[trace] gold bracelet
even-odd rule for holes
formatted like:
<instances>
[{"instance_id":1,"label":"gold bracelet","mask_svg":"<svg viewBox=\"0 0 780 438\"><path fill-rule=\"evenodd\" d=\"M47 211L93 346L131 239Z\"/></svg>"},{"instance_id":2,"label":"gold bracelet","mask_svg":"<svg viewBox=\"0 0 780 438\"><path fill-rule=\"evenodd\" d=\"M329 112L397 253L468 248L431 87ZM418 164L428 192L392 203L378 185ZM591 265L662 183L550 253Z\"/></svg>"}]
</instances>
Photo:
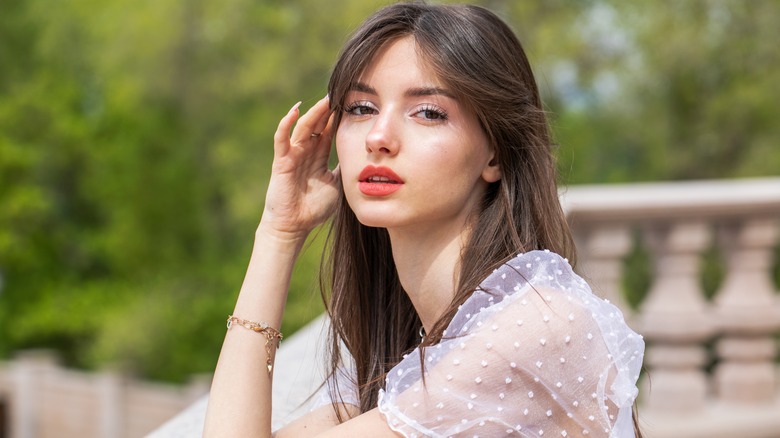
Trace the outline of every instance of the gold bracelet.
<instances>
[{"instance_id":1,"label":"gold bracelet","mask_svg":"<svg viewBox=\"0 0 780 438\"><path fill-rule=\"evenodd\" d=\"M277 350L283 337L281 332L271 327L266 323L259 323L252 321L239 318L229 314L227 321L227 329L230 330L234 322L235 323L255 332L263 334L266 338L266 342L265 347L267 355L267 369L270 376L273 368L271 357L271 351L272 345L275 340Z\"/></svg>"}]
</instances>

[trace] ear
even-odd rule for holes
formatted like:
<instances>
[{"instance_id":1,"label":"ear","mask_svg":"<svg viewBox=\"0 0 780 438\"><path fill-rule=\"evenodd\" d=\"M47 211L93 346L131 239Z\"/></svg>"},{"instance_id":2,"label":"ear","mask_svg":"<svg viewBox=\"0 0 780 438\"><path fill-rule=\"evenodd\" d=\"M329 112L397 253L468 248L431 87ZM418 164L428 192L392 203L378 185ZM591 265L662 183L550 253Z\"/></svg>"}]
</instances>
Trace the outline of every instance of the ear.
<instances>
[{"instance_id":1,"label":"ear","mask_svg":"<svg viewBox=\"0 0 780 438\"><path fill-rule=\"evenodd\" d=\"M501 180L501 172L499 164L497 158L495 157L495 153L492 153L490 160L487 164L483 170L481 175L482 179L489 183L492 183Z\"/></svg>"}]
</instances>

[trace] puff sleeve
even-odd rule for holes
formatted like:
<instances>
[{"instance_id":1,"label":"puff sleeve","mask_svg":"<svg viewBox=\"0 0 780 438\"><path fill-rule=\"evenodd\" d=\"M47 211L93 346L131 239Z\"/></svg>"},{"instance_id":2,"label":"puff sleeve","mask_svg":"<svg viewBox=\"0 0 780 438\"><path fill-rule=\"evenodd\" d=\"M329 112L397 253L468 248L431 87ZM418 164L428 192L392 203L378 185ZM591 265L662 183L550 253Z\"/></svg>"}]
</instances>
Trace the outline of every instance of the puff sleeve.
<instances>
[{"instance_id":1,"label":"puff sleeve","mask_svg":"<svg viewBox=\"0 0 780 438\"><path fill-rule=\"evenodd\" d=\"M338 368L335 373L329 376L323 384L312 397L312 402L309 409L313 411L321 407L333 404L334 402L339 403L348 404L360 407L360 400L357 388L356 377L356 370L351 363L347 366Z\"/></svg>"},{"instance_id":2,"label":"puff sleeve","mask_svg":"<svg viewBox=\"0 0 780 438\"><path fill-rule=\"evenodd\" d=\"M575 274L566 260L551 252L534 251L517 256L492 273L458 310L439 344L425 348L422 367L419 350L414 351L389 372L384 390L380 392L378 406L392 429L408 437L480 436L565 437L570 436L633 437L631 409L638 392L636 385L644 352L643 339L627 326L620 311L613 305L593 295L585 281Z\"/></svg>"}]
</instances>

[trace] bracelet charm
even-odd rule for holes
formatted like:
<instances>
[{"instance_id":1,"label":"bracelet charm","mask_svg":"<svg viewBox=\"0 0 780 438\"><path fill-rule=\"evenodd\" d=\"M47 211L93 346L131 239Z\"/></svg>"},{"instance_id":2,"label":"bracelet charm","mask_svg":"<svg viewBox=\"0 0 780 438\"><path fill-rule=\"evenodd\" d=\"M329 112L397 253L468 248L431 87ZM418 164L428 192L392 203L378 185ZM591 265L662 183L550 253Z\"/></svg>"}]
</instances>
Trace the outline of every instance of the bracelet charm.
<instances>
[{"instance_id":1,"label":"bracelet charm","mask_svg":"<svg viewBox=\"0 0 780 438\"><path fill-rule=\"evenodd\" d=\"M270 375L273 369L273 365L271 355L272 346L274 346L278 349L283 336L281 332L271 327L265 322L260 323L248 320L242 319L229 314L226 325L227 329L230 330L235 323L247 329L264 335L266 339L265 348L267 356L267 366L268 374Z\"/></svg>"}]
</instances>

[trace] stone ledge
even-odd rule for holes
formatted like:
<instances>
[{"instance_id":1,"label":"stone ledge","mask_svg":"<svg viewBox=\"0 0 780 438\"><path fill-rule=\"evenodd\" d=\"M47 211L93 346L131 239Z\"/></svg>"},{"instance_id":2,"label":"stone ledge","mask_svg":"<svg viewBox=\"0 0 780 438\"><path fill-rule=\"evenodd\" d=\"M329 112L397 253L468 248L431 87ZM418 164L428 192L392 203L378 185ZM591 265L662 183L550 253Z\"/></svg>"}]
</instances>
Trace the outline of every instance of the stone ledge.
<instances>
[{"instance_id":1,"label":"stone ledge","mask_svg":"<svg viewBox=\"0 0 780 438\"><path fill-rule=\"evenodd\" d=\"M688 414L677 412L671 412L665 413L639 409L639 423L645 438L709 438L728 437L751 438L780 438L780 398L776 398L774 403L758 405L740 405L714 401L709 402L704 409Z\"/></svg>"},{"instance_id":2,"label":"stone ledge","mask_svg":"<svg viewBox=\"0 0 780 438\"><path fill-rule=\"evenodd\" d=\"M293 420L308 411L308 397L315 392L324 379L322 371L323 359L320 351L326 330L327 318L320 316L302 328L283 342L277 354L273 390L274 405L272 420L273 428L276 429ZM179 438L200 437L202 434L208 397L204 396L147 436L154 438Z\"/></svg>"},{"instance_id":3,"label":"stone ledge","mask_svg":"<svg viewBox=\"0 0 780 438\"><path fill-rule=\"evenodd\" d=\"M628 220L641 222L656 219L673 218L676 222L687 218L701 220L710 217L722 217L753 215L769 215L775 218L780 209L780 177L757 178L620 184L571 186L561 190L561 201L563 209L570 220L599 221L603 220L618 221Z\"/></svg>"}]
</instances>

